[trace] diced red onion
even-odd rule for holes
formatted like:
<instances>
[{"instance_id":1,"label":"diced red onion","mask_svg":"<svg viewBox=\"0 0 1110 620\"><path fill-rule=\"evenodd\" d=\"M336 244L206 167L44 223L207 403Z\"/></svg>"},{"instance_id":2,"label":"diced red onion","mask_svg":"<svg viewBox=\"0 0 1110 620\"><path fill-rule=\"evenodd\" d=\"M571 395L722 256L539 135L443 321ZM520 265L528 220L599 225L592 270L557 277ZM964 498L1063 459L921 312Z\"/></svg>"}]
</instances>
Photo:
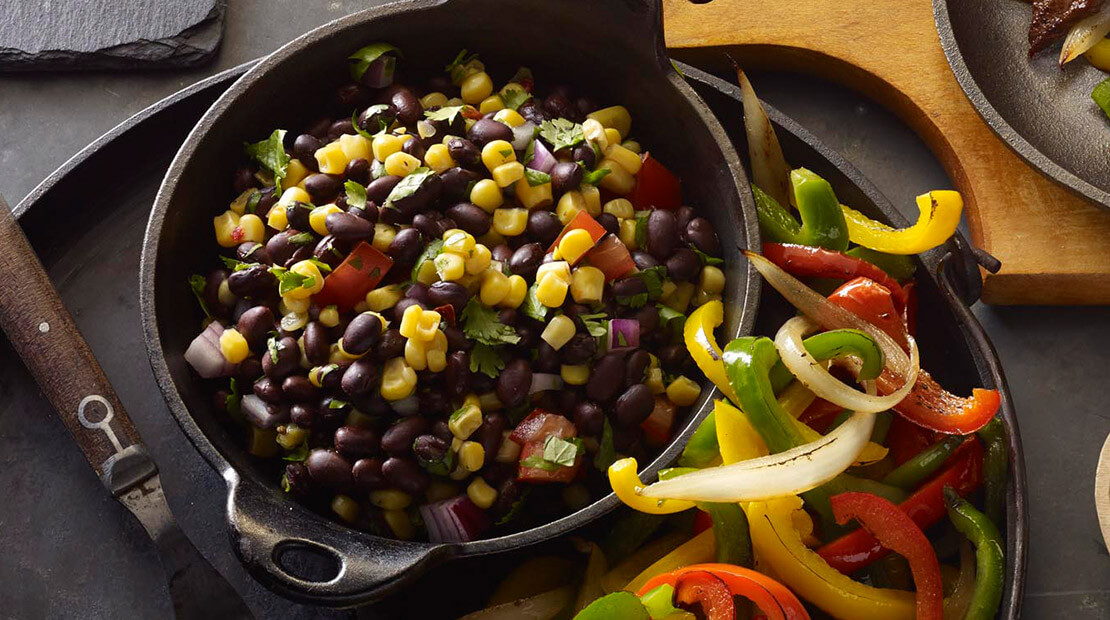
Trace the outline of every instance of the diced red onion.
<instances>
[{"instance_id":1,"label":"diced red onion","mask_svg":"<svg viewBox=\"0 0 1110 620\"><path fill-rule=\"evenodd\" d=\"M640 330L640 325L638 321L634 319L612 319L609 322L607 341L609 351L635 348L639 346Z\"/></svg>"},{"instance_id":2,"label":"diced red onion","mask_svg":"<svg viewBox=\"0 0 1110 620\"><path fill-rule=\"evenodd\" d=\"M466 542L475 539L489 526L489 520L484 510L475 505L465 494L456 497L420 506L419 510L428 530L429 540L434 543Z\"/></svg>"},{"instance_id":3,"label":"diced red onion","mask_svg":"<svg viewBox=\"0 0 1110 620\"><path fill-rule=\"evenodd\" d=\"M529 395L539 392L554 390L560 390L563 386L563 381L560 375L556 374L542 373L533 373Z\"/></svg>"},{"instance_id":4,"label":"diced red onion","mask_svg":"<svg viewBox=\"0 0 1110 620\"><path fill-rule=\"evenodd\" d=\"M224 331L224 327L217 321L212 321L204 331L191 342L184 355L185 359L201 377L207 379L230 376L234 373L237 365L229 363L222 353L219 344L220 337Z\"/></svg>"},{"instance_id":5,"label":"diced red onion","mask_svg":"<svg viewBox=\"0 0 1110 620\"><path fill-rule=\"evenodd\" d=\"M534 145L533 158L527 165L528 168L549 174L558 161L541 140L535 140Z\"/></svg>"},{"instance_id":6,"label":"diced red onion","mask_svg":"<svg viewBox=\"0 0 1110 620\"><path fill-rule=\"evenodd\" d=\"M391 55L382 55L370 63L362 77L362 83L366 86L372 88L380 88L388 86L393 83L394 71L396 63L396 58Z\"/></svg>"},{"instance_id":7,"label":"diced red onion","mask_svg":"<svg viewBox=\"0 0 1110 620\"><path fill-rule=\"evenodd\" d=\"M254 394L248 394L241 399L241 411L249 422L254 426L263 429L273 429L289 421L289 411L287 407L270 405Z\"/></svg>"},{"instance_id":8,"label":"diced red onion","mask_svg":"<svg viewBox=\"0 0 1110 620\"><path fill-rule=\"evenodd\" d=\"M409 416L414 415L418 412L419 406L419 402L417 396L412 394L400 400L391 402L390 405L394 412L401 416Z\"/></svg>"},{"instance_id":9,"label":"diced red onion","mask_svg":"<svg viewBox=\"0 0 1110 620\"><path fill-rule=\"evenodd\" d=\"M526 149L529 143L533 140L535 133L535 124L530 121L528 121L517 127L512 128L513 138L512 145L515 150L522 151Z\"/></svg>"}]
</instances>

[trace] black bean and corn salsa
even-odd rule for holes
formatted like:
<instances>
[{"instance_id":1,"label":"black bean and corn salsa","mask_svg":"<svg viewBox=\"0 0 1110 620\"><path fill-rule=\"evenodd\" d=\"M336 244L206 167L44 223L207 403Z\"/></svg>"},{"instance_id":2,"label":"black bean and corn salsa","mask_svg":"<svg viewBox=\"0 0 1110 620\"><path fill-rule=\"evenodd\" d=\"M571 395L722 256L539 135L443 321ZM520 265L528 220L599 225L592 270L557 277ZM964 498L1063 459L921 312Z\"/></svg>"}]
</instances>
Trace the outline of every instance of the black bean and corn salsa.
<instances>
[{"instance_id":1,"label":"black bean and corn salsa","mask_svg":"<svg viewBox=\"0 0 1110 620\"><path fill-rule=\"evenodd\" d=\"M631 139L632 117L623 105L603 107L566 86L538 89L529 70L521 67L498 91L478 56L463 52L422 90L394 82L399 49L376 43L351 55L352 82L338 89L330 112L295 135L280 129L244 150L248 163L234 173L230 205L212 220L223 266L190 282L209 319L184 356L202 378L227 380L216 396L216 405L246 432L250 454L272 462L285 492L360 529L401 539L466 541L548 522L609 492L604 472L620 456L650 457L668 443L677 424L700 396L702 377L683 345L682 326L690 309L721 297L725 284L719 241L710 223L683 204L679 179Z\"/></svg>"}]
</instances>

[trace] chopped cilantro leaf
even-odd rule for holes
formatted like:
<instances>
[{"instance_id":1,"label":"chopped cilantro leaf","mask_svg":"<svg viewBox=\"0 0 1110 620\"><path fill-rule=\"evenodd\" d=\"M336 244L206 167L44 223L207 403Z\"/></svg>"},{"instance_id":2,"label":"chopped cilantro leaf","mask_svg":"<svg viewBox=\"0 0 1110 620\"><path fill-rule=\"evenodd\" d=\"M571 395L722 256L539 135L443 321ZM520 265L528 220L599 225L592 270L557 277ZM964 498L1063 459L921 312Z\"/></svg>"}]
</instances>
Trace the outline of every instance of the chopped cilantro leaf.
<instances>
[{"instance_id":1,"label":"chopped cilantro leaf","mask_svg":"<svg viewBox=\"0 0 1110 620\"><path fill-rule=\"evenodd\" d=\"M538 301L536 294L538 285L537 283L533 283L528 290L525 299L520 307L521 311L527 316L540 321L544 321L546 319L548 308Z\"/></svg>"},{"instance_id":2,"label":"chopped cilantro leaf","mask_svg":"<svg viewBox=\"0 0 1110 620\"><path fill-rule=\"evenodd\" d=\"M289 242L296 245L304 245L316 243L316 239L312 233L302 232L288 238Z\"/></svg>"},{"instance_id":3,"label":"chopped cilantro leaf","mask_svg":"<svg viewBox=\"0 0 1110 620\"><path fill-rule=\"evenodd\" d=\"M524 155L522 159L522 164L526 165L534 159L535 155L535 141L534 139L529 142L524 152Z\"/></svg>"},{"instance_id":4,"label":"chopped cilantro leaf","mask_svg":"<svg viewBox=\"0 0 1110 620\"><path fill-rule=\"evenodd\" d=\"M418 167L406 176L392 189L382 208L397 208L394 204L397 201L410 196L419 189L426 179L435 174L433 171L426 167Z\"/></svg>"},{"instance_id":5,"label":"chopped cilantro leaf","mask_svg":"<svg viewBox=\"0 0 1110 620\"><path fill-rule=\"evenodd\" d=\"M439 121L445 121L452 125L465 106L447 106L434 110L425 112L425 117L430 120Z\"/></svg>"},{"instance_id":6,"label":"chopped cilantro leaf","mask_svg":"<svg viewBox=\"0 0 1110 620\"><path fill-rule=\"evenodd\" d=\"M254 214L258 205L260 202L262 197L262 193L256 190L251 193L245 205L245 213Z\"/></svg>"},{"instance_id":7,"label":"chopped cilantro leaf","mask_svg":"<svg viewBox=\"0 0 1110 620\"><path fill-rule=\"evenodd\" d=\"M539 133L543 139L552 145L552 150L558 150L575 146L585 139L582 126L566 119L545 120L540 126Z\"/></svg>"},{"instance_id":8,"label":"chopped cilantro leaf","mask_svg":"<svg viewBox=\"0 0 1110 620\"><path fill-rule=\"evenodd\" d=\"M444 243L441 239L434 240L425 247L422 253L418 258L411 272L411 277L414 281L418 279L419 273L425 262L432 261L441 253Z\"/></svg>"},{"instance_id":9,"label":"chopped cilantro leaf","mask_svg":"<svg viewBox=\"0 0 1110 620\"><path fill-rule=\"evenodd\" d=\"M226 267L235 271L240 271L250 267L258 263L247 263L224 256L219 257Z\"/></svg>"},{"instance_id":10,"label":"chopped cilantro leaf","mask_svg":"<svg viewBox=\"0 0 1110 620\"><path fill-rule=\"evenodd\" d=\"M531 489L526 486L523 491L516 501L513 502L510 508L505 515L500 518L495 524L496 527L510 522L516 518L522 509Z\"/></svg>"},{"instance_id":11,"label":"chopped cilantro leaf","mask_svg":"<svg viewBox=\"0 0 1110 620\"><path fill-rule=\"evenodd\" d=\"M516 344L521 340L514 328L499 321L497 314L492 308L488 308L472 297L464 308L461 315L464 333L470 340L492 346L504 344Z\"/></svg>"},{"instance_id":12,"label":"chopped cilantro leaf","mask_svg":"<svg viewBox=\"0 0 1110 620\"><path fill-rule=\"evenodd\" d=\"M363 264L362 256L357 254L352 258L350 265L358 271L361 271Z\"/></svg>"},{"instance_id":13,"label":"chopped cilantro leaf","mask_svg":"<svg viewBox=\"0 0 1110 620\"><path fill-rule=\"evenodd\" d=\"M272 268L271 271L277 278L279 282L279 294L283 296L299 288L310 288L315 285L315 278L311 276L306 276L293 271L283 270L277 272L277 268Z\"/></svg>"},{"instance_id":14,"label":"chopped cilantro leaf","mask_svg":"<svg viewBox=\"0 0 1110 620\"><path fill-rule=\"evenodd\" d=\"M281 192L281 180L286 176L291 158L285 151L283 143L286 131L282 129L275 129L268 138L259 142L245 145L246 154L260 164L273 175L277 192Z\"/></svg>"},{"instance_id":15,"label":"chopped cilantro leaf","mask_svg":"<svg viewBox=\"0 0 1110 620\"><path fill-rule=\"evenodd\" d=\"M601 439L599 443L599 449L594 458L594 464L601 472L606 472L611 464L616 460L613 436L613 430L608 417L603 417L603 430Z\"/></svg>"},{"instance_id":16,"label":"chopped cilantro leaf","mask_svg":"<svg viewBox=\"0 0 1110 620\"><path fill-rule=\"evenodd\" d=\"M334 398L329 401L328 408L331 409L341 409L345 407L349 406L349 402L339 399Z\"/></svg>"},{"instance_id":17,"label":"chopped cilantro leaf","mask_svg":"<svg viewBox=\"0 0 1110 620\"><path fill-rule=\"evenodd\" d=\"M707 266L723 264L724 260L720 258L710 256L691 244L689 244L701 261L702 264Z\"/></svg>"},{"instance_id":18,"label":"chopped cilantro leaf","mask_svg":"<svg viewBox=\"0 0 1110 620\"><path fill-rule=\"evenodd\" d=\"M606 327L602 321L608 317L605 313L598 313L596 314L581 314L577 316L582 322L588 333L594 337L602 337L606 335L607 331Z\"/></svg>"},{"instance_id":19,"label":"chopped cilantro leaf","mask_svg":"<svg viewBox=\"0 0 1110 620\"><path fill-rule=\"evenodd\" d=\"M518 110L521 105L533 97L532 95L523 89L511 88L502 91L500 95L504 106L513 110Z\"/></svg>"},{"instance_id":20,"label":"chopped cilantro leaf","mask_svg":"<svg viewBox=\"0 0 1110 620\"><path fill-rule=\"evenodd\" d=\"M288 461L298 462L306 460L309 450L307 441L300 444L294 449L283 456L283 460Z\"/></svg>"},{"instance_id":21,"label":"chopped cilantro leaf","mask_svg":"<svg viewBox=\"0 0 1110 620\"><path fill-rule=\"evenodd\" d=\"M229 392L225 400L225 408L231 418L237 422L245 422L241 412L241 395L238 388L238 382L236 378L232 377L229 382Z\"/></svg>"},{"instance_id":22,"label":"chopped cilantro leaf","mask_svg":"<svg viewBox=\"0 0 1110 620\"><path fill-rule=\"evenodd\" d=\"M212 316L204 299L204 292L208 282L204 276L198 274L194 274L189 277L188 282L200 306L207 317L211 318Z\"/></svg>"},{"instance_id":23,"label":"chopped cilantro leaf","mask_svg":"<svg viewBox=\"0 0 1110 620\"><path fill-rule=\"evenodd\" d=\"M267 351L273 364L278 364L280 353L281 348L276 337L270 337L267 342Z\"/></svg>"},{"instance_id":24,"label":"chopped cilantro leaf","mask_svg":"<svg viewBox=\"0 0 1110 620\"><path fill-rule=\"evenodd\" d=\"M498 152L503 156L507 158L513 155L513 151L510 147L510 149L503 149L499 151Z\"/></svg>"},{"instance_id":25,"label":"chopped cilantro leaf","mask_svg":"<svg viewBox=\"0 0 1110 620\"><path fill-rule=\"evenodd\" d=\"M592 171L585 172L583 176L583 183L597 186L603 178L609 174L611 170L607 168L599 168Z\"/></svg>"},{"instance_id":26,"label":"chopped cilantro leaf","mask_svg":"<svg viewBox=\"0 0 1110 620\"><path fill-rule=\"evenodd\" d=\"M538 170L534 170L530 168L525 168L524 175L529 186L533 187L543 185L551 182L551 178L549 174Z\"/></svg>"},{"instance_id":27,"label":"chopped cilantro leaf","mask_svg":"<svg viewBox=\"0 0 1110 620\"><path fill-rule=\"evenodd\" d=\"M635 222L635 238L637 246L641 248L646 247L648 219L652 210L648 209L634 212Z\"/></svg>"},{"instance_id":28,"label":"chopped cilantro leaf","mask_svg":"<svg viewBox=\"0 0 1110 620\"><path fill-rule=\"evenodd\" d=\"M581 440L576 438L569 440L563 439L554 435L551 435L546 438L544 445L543 456L544 460L550 461L564 467L573 467L581 447Z\"/></svg>"},{"instance_id":29,"label":"chopped cilantro leaf","mask_svg":"<svg viewBox=\"0 0 1110 620\"><path fill-rule=\"evenodd\" d=\"M352 78L356 81L360 81L370 64L385 54L392 52L401 55L400 49L390 44L378 42L359 49L348 57L351 62L350 70Z\"/></svg>"},{"instance_id":30,"label":"chopped cilantro leaf","mask_svg":"<svg viewBox=\"0 0 1110 620\"><path fill-rule=\"evenodd\" d=\"M357 208L364 209L367 203L367 195L365 187L353 180L347 180L344 185L347 202L348 206Z\"/></svg>"},{"instance_id":31,"label":"chopped cilantro leaf","mask_svg":"<svg viewBox=\"0 0 1110 620\"><path fill-rule=\"evenodd\" d=\"M680 332L686 320L686 315L662 304L657 304L661 326L666 327L671 326Z\"/></svg>"},{"instance_id":32,"label":"chopped cilantro leaf","mask_svg":"<svg viewBox=\"0 0 1110 620\"><path fill-rule=\"evenodd\" d=\"M533 454L521 460L519 464L521 468L541 469L545 471L555 471L560 466L552 461L547 460L537 453L538 454Z\"/></svg>"},{"instance_id":33,"label":"chopped cilantro leaf","mask_svg":"<svg viewBox=\"0 0 1110 620\"><path fill-rule=\"evenodd\" d=\"M388 128L385 117L381 113L385 111L389 108L389 104L377 104L369 107L362 113L369 117L377 114L378 128L378 134L385 132ZM359 126L358 119L359 115L357 109L352 114L352 123L359 134L368 139L372 139L376 136L370 133Z\"/></svg>"},{"instance_id":34,"label":"chopped cilantro leaf","mask_svg":"<svg viewBox=\"0 0 1110 620\"><path fill-rule=\"evenodd\" d=\"M648 293L641 293L630 296L620 296L616 297L616 301L619 303L634 309L643 307L648 301Z\"/></svg>"},{"instance_id":35,"label":"chopped cilantro leaf","mask_svg":"<svg viewBox=\"0 0 1110 620\"><path fill-rule=\"evenodd\" d=\"M505 362L496 348L477 341L474 345L470 353L470 372L480 372L491 378L497 378L505 366Z\"/></svg>"},{"instance_id":36,"label":"chopped cilantro leaf","mask_svg":"<svg viewBox=\"0 0 1110 620\"><path fill-rule=\"evenodd\" d=\"M452 62L445 66L445 70L450 76L452 83L457 86L461 84L462 80L466 77L465 69L468 64L478 59L478 54L474 54L468 55L466 49L462 49Z\"/></svg>"},{"instance_id":37,"label":"chopped cilantro leaf","mask_svg":"<svg viewBox=\"0 0 1110 620\"><path fill-rule=\"evenodd\" d=\"M656 299L662 295L662 285L666 275L666 268L661 265L634 273L629 277L635 277L641 279L645 284L648 292L630 296L616 298L617 302L632 308L638 308L644 306L650 299Z\"/></svg>"}]
</instances>

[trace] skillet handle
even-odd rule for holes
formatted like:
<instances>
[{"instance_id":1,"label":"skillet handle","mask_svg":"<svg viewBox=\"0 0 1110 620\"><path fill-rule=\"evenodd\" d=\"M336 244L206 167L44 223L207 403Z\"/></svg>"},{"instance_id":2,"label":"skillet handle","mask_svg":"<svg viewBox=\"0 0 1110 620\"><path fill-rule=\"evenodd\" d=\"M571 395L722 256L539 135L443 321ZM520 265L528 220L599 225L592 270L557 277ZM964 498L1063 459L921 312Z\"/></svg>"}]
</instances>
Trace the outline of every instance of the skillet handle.
<instances>
[{"instance_id":1,"label":"skillet handle","mask_svg":"<svg viewBox=\"0 0 1110 620\"><path fill-rule=\"evenodd\" d=\"M360 533L315 515L300 507L291 510L287 499L253 482L240 480L233 470L225 474L231 479L227 515L233 548L248 571L263 585L286 598L307 604L332 607L350 607L379 600L453 554L453 546L401 541ZM334 577L323 581L314 581L297 576L283 566L282 555L295 550L329 558L335 565Z\"/></svg>"}]
</instances>

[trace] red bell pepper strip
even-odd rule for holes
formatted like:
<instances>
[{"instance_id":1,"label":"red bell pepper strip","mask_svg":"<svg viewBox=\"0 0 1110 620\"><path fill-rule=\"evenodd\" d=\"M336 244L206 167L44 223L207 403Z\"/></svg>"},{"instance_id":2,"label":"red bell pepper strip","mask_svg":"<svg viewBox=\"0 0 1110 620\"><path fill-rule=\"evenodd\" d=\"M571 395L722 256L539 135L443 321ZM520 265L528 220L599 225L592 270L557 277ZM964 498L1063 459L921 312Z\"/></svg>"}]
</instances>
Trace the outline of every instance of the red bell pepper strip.
<instances>
[{"instance_id":1,"label":"red bell pepper strip","mask_svg":"<svg viewBox=\"0 0 1110 620\"><path fill-rule=\"evenodd\" d=\"M642 163L640 170L636 175L636 184L631 193L626 196L637 210L642 210L652 208L672 210L679 208L682 204L681 188L680 179L647 153L641 157Z\"/></svg>"},{"instance_id":2,"label":"red bell pepper strip","mask_svg":"<svg viewBox=\"0 0 1110 620\"><path fill-rule=\"evenodd\" d=\"M715 575L704 571L695 571L685 573L679 577L675 585L675 601L684 605L699 604L705 617L709 620L735 620L735 606L732 594L725 583Z\"/></svg>"},{"instance_id":3,"label":"red bell pepper strip","mask_svg":"<svg viewBox=\"0 0 1110 620\"><path fill-rule=\"evenodd\" d=\"M946 514L943 492L944 486L949 486L961 496L965 496L979 488L983 481L983 448L978 439L973 437L964 442L953 454L947 467L927 482L897 507L924 531L941 520ZM868 531L861 529L849 533L820 547L817 552L829 565L842 573L849 575L887 555L890 551Z\"/></svg>"},{"instance_id":4,"label":"red bell pepper strip","mask_svg":"<svg viewBox=\"0 0 1110 620\"><path fill-rule=\"evenodd\" d=\"M899 343L904 349L908 349L907 330L901 314L895 307L892 294L889 289L873 280L863 277L858 277L838 287L828 298L833 303L851 312L873 324Z\"/></svg>"},{"instance_id":5,"label":"red bell pepper strip","mask_svg":"<svg viewBox=\"0 0 1110 620\"><path fill-rule=\"evenodd\" d=\"M312 298L320 308L330 305L335 305L341 310L349 310L359 303L382 280L394 263L390 258L364 241L359 243L340 265L324 278L323 288Z\"/></svg>"},{"instance_id":6,"label":"red bell pepper strip","mask_svg":"<svg viewBox=\"0 0 1110 620\"><path fill-rule=\"evenodd\" d=\"M913 281L903 284L903 289L906 294L906 305L903 312L903 321L909 334L916 337L918 304L917 283Z\"/></svg>"},{"instance_id":7,"label":"red bell pepper strip","mask_svg":"<svg viewBox=\"0 0 1110 620\"><path fill-rule=\"evenodd\" d=\"M888 434L887 441L888 453L895 466L901 465L915 456L934 443L934 433L921 427L901 416L895 416Z\"/></svg>"},{"instance_id":8,"label":"red bell pepper strip","mask_svg":"<svg viewBox=\"0 0 1110 620\"><path fill-rule=\"evenodd\" d=\"M653 410L640 426L644 433L644 437L649 446L657 447L662 446L669 442L676 415L677 407L668 399L661 396L656 396Z\"/></svg>"},{"instance_id":9,"label":"red bell pepper strip","mask_svg":"<svg viewBox=\"0 0 1110 620\"><path fill-rule=\"evenodd\" d=\"M687 566L668 573L655 576L646 583L638 593L639 597L664 584L669 584L676 588L676 597L681 594L683 580L695 574L710 575L726 586L730 602L732 596L742 596L752 601L769 620L808 620L810 616L801 602L789 589L777 581L755 570L729 564L707 563ZM711 611L706 608L707 616L713 617ZM733 616L728 614L727 619L732 620ZM705 583L700 578L698 582Z\"/></svg>"},{"instance_id":10,"label":"red bell pepper strip","mask_svg":"<svg viewBox=\"0 0 1110 620\"><path fill-rule=\"evenodd\" d=\"M943 620L943 589L939 563L936 553L924 532L908 515L888 500L869 493L849 492L830 497L830 503L837 522L842 525L853 519L859 522L863 529L877 537L884 546L902 555L909 563L916 590L916 619L921 620Z\"/></svg>"},{"instance_id":11,"label":"red bell pepper strip","mask_svg":"<svg viewBox=\"0 0 1110 620\"><path fill-rule=\"evenodd\" d=\"M850 280L861 276L870 279L886 288L893 297L898 312L897 317L901 319L902 311L906 306L906 294L897 281L877 266L861 259L836 251L812 246L778 243L765 243L762 247L763 256L791 274L800 277L817 277Z\"/></svg>"},{"instance_id":12,"label":"red bell pepper strip","mask_svg":"<svg viewBox=\"0 0 1110 620\"><path fill-rule=\"evenodd\" d=\"M711 529L713 524L712 519L709 513L696 509L692 527L692 532L695 536L707 530Z\"/></svg>"},{"instance_id":13,"label":"red bell pepper strip","mask_svg":"<svg viewBox=\"0 0 1110 620\"><path fill-rule=\"evenodd\" d=\"M798 419L818 432L824 434L830 425L841 412L843 408L830 402L818 397L799 415Z\"/></svg>"},{"instance_id":14,"label":"red bell pepper strip","mask_svg":"<svg viewBox=\"0 0 1110 620\"><path fill-rule=\"evenodd\" d=\"M578 212L572 220L567 223L554 241L547 250L547 253L551 253L559 244L567 233L576 229L582 229L588 231L595 245L608 233L591 215L583 210Z\"/></svg>"},{"instance_id":15,"label":"red bell pepper strip","mask_svg":"<svg viewBox=\"0 0 1110 620\"><path fill-rule=\"evenodd\" d=\"M621 277L634 269L635 264L627 247L617 236L610 234L605 237L586 254L590 264L602 271L608 282Z\"/></svg>"}]
</instances>

